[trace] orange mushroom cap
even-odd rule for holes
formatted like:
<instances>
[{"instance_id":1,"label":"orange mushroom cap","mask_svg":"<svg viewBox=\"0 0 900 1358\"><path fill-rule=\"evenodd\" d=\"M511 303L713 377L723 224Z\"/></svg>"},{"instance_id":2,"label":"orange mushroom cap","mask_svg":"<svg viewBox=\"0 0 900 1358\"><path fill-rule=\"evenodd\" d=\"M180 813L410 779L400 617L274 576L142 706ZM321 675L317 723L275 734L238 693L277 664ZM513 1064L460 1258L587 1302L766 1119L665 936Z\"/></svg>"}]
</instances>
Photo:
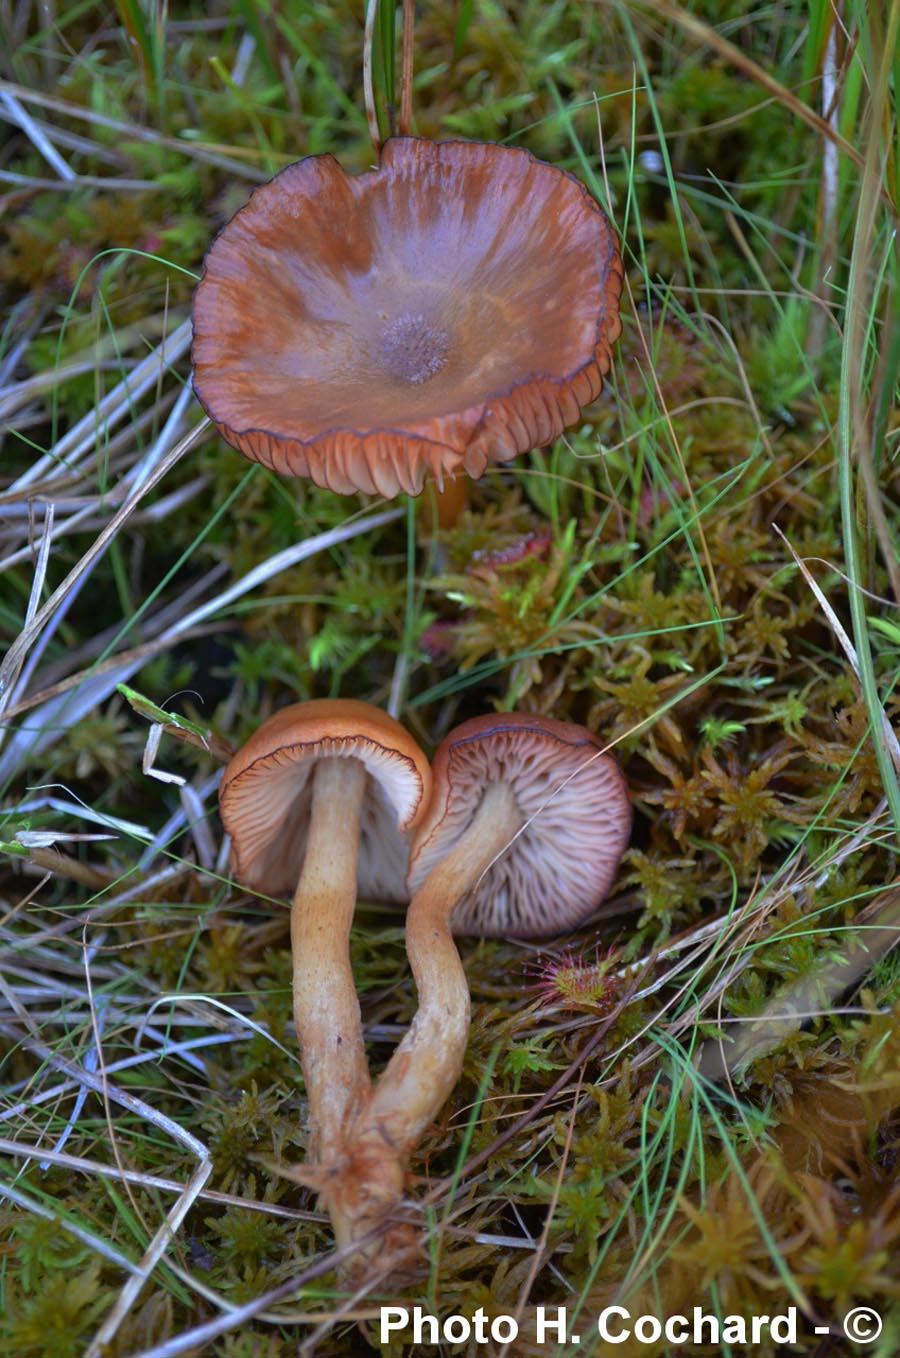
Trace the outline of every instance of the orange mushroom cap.
<instances>
[{"instance_id":1,"label":"orange mushroom cap","mask_svg":"<svg viewBox=\"0 0 900 1358\"><path fill-rule=\"evenodd\" d=\"M409 881L413 894L471 824L487 787L501 781L511 787L526 824L457 906L452 917L453 932L483 936L539 938L576 928L608 894L631 831L632 810L625 780L615 760L604 752L600 740L585 727L529 714L512 713L474 718L461 724L440 743L432 762L433 792L426 815L416 831L411 851Z\"/></svg>"},{"instance_id":2,"label":"orange mushroom cap","mask_svg":"<svg viewBox=\"0 0 900 1358\"><path fill-rule=\"evenodd\" d=\"M390 716L370 704L350 699L325 699L290 705L266 720L226 765L219 791L220 810L224 826L232 838L232 869L238 880L251 889L274 895L290 895L296 886L304 858L312 792L312 770L320 758L354 758L362 762L368 774L361 818L358 878L360 895L376 900L399 901L406 899L403 884L407 852L402 833L419 821L432 784L427 758L407 731Z\"/></svg>"},{"instance_id":3,"label":"orange mushroom cap","mask_svg":"<svg viewBox=\"0 0 900 1358\"><path fill-rule=\"evenodd\" d=\"M445 477L482 474L486 467L552 441L599 395L621 327L617 312L623 272L615 235L601 208L578 179L516 147L404 137L385 142L377 169L350 177L331 155L304 158L259 187L212 244L193 303L193 384L200 402L225 439L244 454L284 474L301 475L340 493L419 494L427 472L442 486Z\"/></svg>"}]
</instances>

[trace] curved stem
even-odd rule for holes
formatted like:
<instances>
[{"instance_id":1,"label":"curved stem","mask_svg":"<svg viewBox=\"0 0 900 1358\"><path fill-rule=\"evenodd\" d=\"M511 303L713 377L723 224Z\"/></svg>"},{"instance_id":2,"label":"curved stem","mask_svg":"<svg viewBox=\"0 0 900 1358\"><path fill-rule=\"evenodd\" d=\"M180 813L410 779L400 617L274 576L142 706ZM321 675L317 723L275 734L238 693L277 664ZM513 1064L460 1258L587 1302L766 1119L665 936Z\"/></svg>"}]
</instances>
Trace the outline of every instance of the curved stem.
<instances>
[{"instance_id":1,"label":"curved stem","mask_svg":"<svg viewBox=\"0 0 900 1358\"><path fill-rule=\"evenodd\" d=\"M360 1107L371 1086L361 1030L361 1016L349 959L349 934L357 897L358 828L366 775L362 762L352 758L321 759L313 771L312 806L303 869L293 900L291 915L294 1017L300 1045L312 1127L311 1161L321 1161L324 1151L331 1155L341 1143L347 1122Z\"/></svg>"},{"instance_id":2,"label":"curved stem","mask_svg":"<svg viewBox=\"0 0 900 1358\"><path fill-rule=\"evenodd\" d=\"M525 823L512 791L504 782L489 786L470 826L447 856L433 869L414 896L407 917L407 949L419 997L419 1006L412 1024L377 1083L354 1132L354 1140L381 1144L402 1167L449 1095L461 1074L469 1026L470 1006L468 984L450 928L452 910Z\"/></svg>"}]
</instances>

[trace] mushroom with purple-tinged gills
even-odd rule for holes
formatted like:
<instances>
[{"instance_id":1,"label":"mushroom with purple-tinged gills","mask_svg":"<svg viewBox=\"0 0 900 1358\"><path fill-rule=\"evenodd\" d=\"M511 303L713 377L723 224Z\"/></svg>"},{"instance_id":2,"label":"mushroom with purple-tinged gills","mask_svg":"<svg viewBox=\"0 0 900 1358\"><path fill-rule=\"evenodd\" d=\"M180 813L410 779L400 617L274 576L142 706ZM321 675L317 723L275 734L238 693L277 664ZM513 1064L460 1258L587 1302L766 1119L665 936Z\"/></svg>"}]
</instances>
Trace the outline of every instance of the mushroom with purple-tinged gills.
<instances>
[{"instance_id":1,"label":"mushroom with purple-tinged gills","mask_svg":"<svg viewBox=\"0 0 900 1358\"><path fill-rule=\"evenodd\" d=\"M582 726L525 714L501 714L468 720L444 738L432 761L433 794L411 846L406 944L418 995L418 1012L360 1114L352 1139L368 1163L397 1156L402 1166L460 1078L471 1015L468 986L452 933L532 939L562 934L580 925L607 895L630 835L632 812L626 784L618 766L595 735Z\"/></svg>"},{"instance_id":2,"label":"mushroom with purple-tinged gills","mask_svg":"<svg viewBox=\"0 0 900 1358\"><path fill-rule=\"evenodd\" d=\"M232 838L232 872L244 886L271 895L292 895L291 920L294 1013L310 1110L312 1164L338 1157L347 1121L363 1104L371 1088L349 955L349 931L358 894L371 899L405 901L406 832L419 821L430 793L431 779L427 758L404 728L376 707L353 700L318 700L286 707L268 719L233 757L223 773L219 796L223 824Z\"/></svg>"}]
</instances>

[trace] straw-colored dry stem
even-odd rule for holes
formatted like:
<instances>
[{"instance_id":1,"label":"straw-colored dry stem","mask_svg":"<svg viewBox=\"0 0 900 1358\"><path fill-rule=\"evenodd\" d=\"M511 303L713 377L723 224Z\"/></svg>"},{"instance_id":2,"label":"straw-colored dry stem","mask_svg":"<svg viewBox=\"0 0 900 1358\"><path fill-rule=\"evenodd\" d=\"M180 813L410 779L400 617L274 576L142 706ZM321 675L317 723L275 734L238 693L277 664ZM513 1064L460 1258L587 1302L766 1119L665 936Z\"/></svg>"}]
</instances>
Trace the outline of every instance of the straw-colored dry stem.
<instances>
[{"instance_id":1,"label":"straw-colored dry stem","mask_svg":"<svg viewBox=\"0 0 900 1358\"><path fill-rule=\"evenodd\" d=\"M349 1161L340 1190L329 1206L338 1232L337 1217L342 1217L342 1235L357 1241L386 1218L398 1201L410 1155L458 1081L462 1068L470 1019L469 987L449 925L454 907L519 831L524 821L513 793L504 783L489 787L469 828L451 852L432 871L413 898L407 917L407 949L420 1003L412 1025L376 1085L357 1120L347 1144ZM413 1246L409 1229L389 1228L362 1253L398 1257Z\"/></svg>"},{"instance_id":2,"label":"straw-colored dry stem","mask_svg":"<svg viewBox=\"0 0 900 1358\"><path fill-rule=\"evenodd\" d=\"M411 135L412 127L412 100L414 45L415 0L403 0L402 49L402 73L399 133L403 136Z\"/></svg>"},{"instance_id":3,"label":"straw-colored dry stem","mask_svg":"<svg viewBox=\"0 0 900 1358\"><path fill-rule=\"evenodd\" d=\"M388 1130L390 1143L405 1154L411 1151L446 1100L460 1076L468 1033L470 1010L468 984L450 928L451 915L456 902L469 891L521 828L524 820L513 792L504 782L488 787L473 822L452 851L434 868L412 900L407 919L407 950L419 997L419 1007L410 1028L375 1087L366 1117L367 1126Z\"/></svg>"},{"instance_id":4,"label":"straw-colored dry stem","mask_svg":"<svg viewBox=\"0 0 900 1358\"><path fill-rule=\"evenodd\" d=\"M358 827L366 774L361 762L351 758L323 759L314 770L312 808L302 874L294 896L291 917L294 1017L301 1048L303 1069L309 1101L312 1132L310 1158L315 1164L333 1156L348 1122L370 1088L362 1034L360 1012L349 959L349 934L356 902L357 885Z\"/></svg>"},{"instance_id":5,"label":"straw-colored dry stem","mask_svg":"<svg viewBox=\"0 0 900 1358\"><path fill-rule=\"evenodd\" d=\"M363 72L364 102L369 133L376 157L381 149L381 140L375 101L372 69L373 59L375 26L378 10L378 0L368 0L365 17L363 55Z\"/></svg>"}]
</instances>

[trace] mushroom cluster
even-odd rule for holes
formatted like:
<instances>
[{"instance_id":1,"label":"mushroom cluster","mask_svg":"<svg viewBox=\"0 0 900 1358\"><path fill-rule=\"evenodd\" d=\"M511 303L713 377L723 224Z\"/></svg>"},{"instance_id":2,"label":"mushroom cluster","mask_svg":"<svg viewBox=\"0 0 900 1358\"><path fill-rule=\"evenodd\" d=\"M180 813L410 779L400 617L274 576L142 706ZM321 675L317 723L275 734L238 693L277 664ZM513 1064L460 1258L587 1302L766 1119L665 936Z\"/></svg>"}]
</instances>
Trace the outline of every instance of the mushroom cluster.
<instances>
[{"instance_id":1,"label":"mushroom cluster","mask_svg":"<svg viewBox=\"0 0 900 1358\"><path fill-rule=\"evenodd\" d=\"M423 753L398 723L368 704L346 701L292 705L269 719L233 757L223 775L220 802L224 825L231 835L233 872L245 885L273 894L293 892L291 929L295 1018L310 1109L310 1165L298 1177L315 1185L332 1219L338 1245L357 1245L356 1274L377 1254L382 1267L395 1267L416 1242L408 1227L391 1225L410 1157L461 1075L469 1025L470 995L452 933L531 938L560 934L581 924L609 891L631 830L631 806L622 774L595 735L581 726L525 714L492 715L467 721L442 740L430 769ZM370 1082L347 942L357 893L379 899L410 900L405 938L419 1003L412 1025L374 1086Z\"/></svg>"},{"instance_id":2,"label":"mushroom cluster","mask_svg":"<svg viewBox=\"0 0 900 1358\"><path fill-rule=\"evenodd\" d=\"M359 1009L350 963L349 935L358 894L382 900L404 901L406 856L403 834L422 817L431 787L430 768L419 746L398 723L373 705L353 700L322 700L288 706L267 720L227 764L218 796L223 824L230 836L232 872L245 886L271 895L292 894L291 923L293 1009L310 1112L310 1164L327 1166L340 1156L347 1126L365 1104L370 1088ZM334 1217L338 1242L344 1244L342 1218Z\"/></svg>"},{"instance_id":3,"label":"mushroom cluster","mask_svg":"<svg viewBox=\"0 0 900 1358\"><path fill-rule=\"evenodd\" d=\"M405 7L403 133L378 147L378 167L352 177L328 154L300 160L260 187L212 243L193 302L193 384L199 400L222 436L243 454L283 474L305 476L337 493L419 494L429 477L440 492L555 439L599 395L621 327L617 308L624 274L615 234L599 205L578 179L518 148L462 141L437 142L409 135L412 7ZM236 878L257 891L292 895L293 1004L310 1110L310 1151L302 1179L318 1188L340 1245L356 1245L359 1259L399 1257L410 1236L389 1223L415 1146L460 1076L469 1023L469 995L452 932L539 938L578 926L608 891L630 830L631 806L615 762L582 726L513 714L468 721L440 744L433 766L397 723L366 704L322 702L289 707L266 722L226 767L219 799ZM370 1079L349 956L349 934L357 896L410 902L406 941L420 1006L410 1028L374 1087Z\"/></svg>"}]
</instances>

